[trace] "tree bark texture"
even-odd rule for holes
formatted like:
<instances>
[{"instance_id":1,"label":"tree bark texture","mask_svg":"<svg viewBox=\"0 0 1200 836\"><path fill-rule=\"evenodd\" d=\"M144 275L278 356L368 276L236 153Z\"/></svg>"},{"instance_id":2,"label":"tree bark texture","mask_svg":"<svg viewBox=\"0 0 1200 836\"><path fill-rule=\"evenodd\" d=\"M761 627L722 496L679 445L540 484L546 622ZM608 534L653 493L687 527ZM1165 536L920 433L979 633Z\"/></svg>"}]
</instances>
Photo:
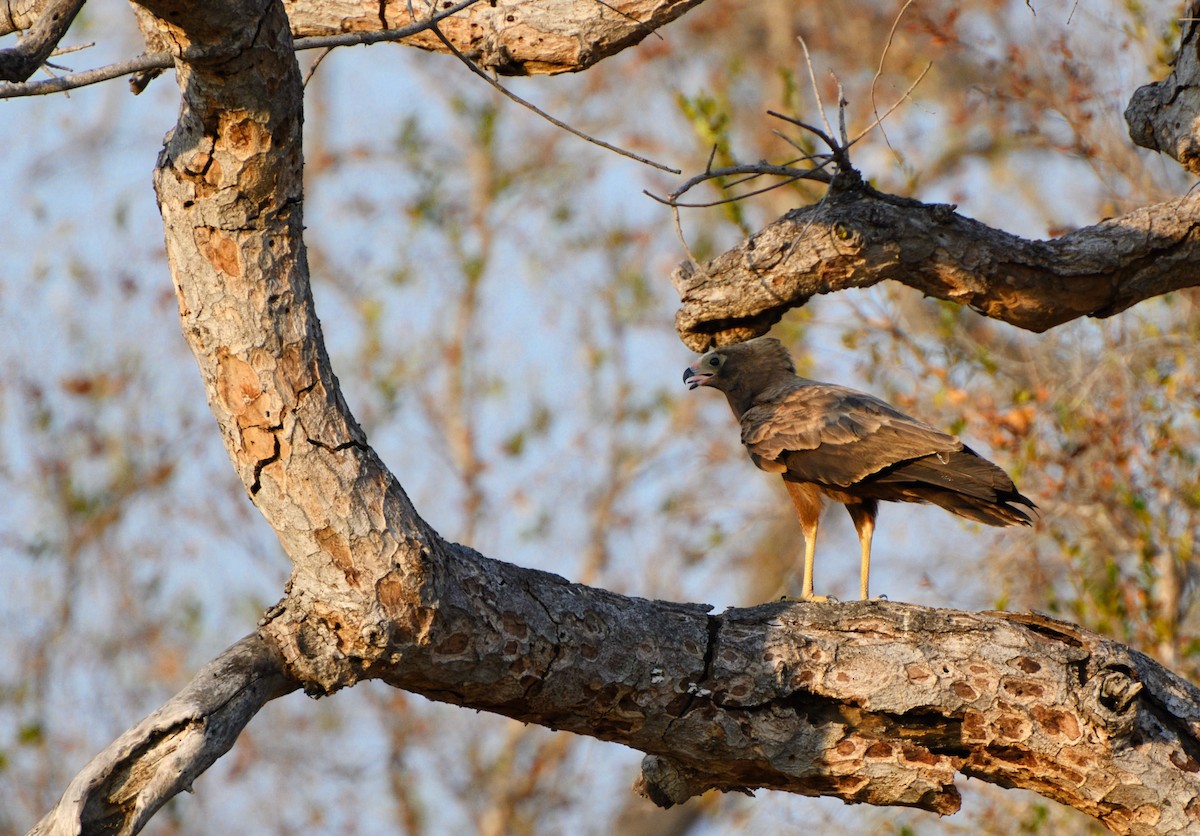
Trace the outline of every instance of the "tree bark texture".
<instances>
[{"instance_id":1,"label":"tree bark texture","mask_svg":"<svg viewBox=\"0 0 1200 836\"><path fill-rule=\"evenodd\" d=\"M297 686L321 696L369 677L436 699L634 746L648 754L641 789L664 805L708 789L770 788L876 804L904 804L947 814L957 808L956 773L1039 792L1085 811L1121 833L1181 833L1200 825L1200 692L1140 654L1070 625L1037 616L941 611L895 603L775 604L711 615L706 607L624 597L493 560L441 539L421 518L354 422L330 368L311 295L302 236L302 92L284 5L272 0L226 0L204 4L143 0L154 34L176 50L182 109L159 160L155 179L183 332L195 356L224 444L249 496L276 532L294 567L286 594L249 637L205 669L183 694L108 748L81 773L38 832L136 832L158 806L210 765L262 703ZM853 214L865 200L873 224L910 224L933 232L924 257L966 269L995 250L1022 246L943 210L842 192L814 212L840 213L815 240L832 268L779 243L756 248L832 282L862 276L840 249L866 248L896 261L900 254ZM929 274L978 307L1038 285L1029 277L1015 289L1001 276L981 293L946 267ZM1118 222L1075 256L1094 266L1135 245ZM1142 260L1173 254L1152 237ZM1171 211L1148 208L1146 218L1162 224ZM1118 294L1102 304L1114 310L1128 300ZM1150 285L1164 280L1143 264Z\"/></svg>"},{"instance_id":2,"label":"tree bark texture","mask_svg":"<svg viewBox=\"0 0 1200 836\"><path fill-rule=\"evenodd\" d=\"M141 830L161 806L181 791L190 790L193 781L231 748L242 730L264 704L296 689L296 683L283 677L270 648L256 635L247 636L202 668L186 688L99 753L70 783L56 807L31 831L31 836L62 834L131 833Z\"/></svg>"},{"instance_id":3,"label":"tree bark texture","mask_svg":"<svg viewBox=\"0 0 1200 836\"><path fill-rule=\"evenodd\" d=\"M681 300L675 326L683 342L697 352L762 335L788 311L816 295L893 280L1036 333L1082 316L1109 317L1147 298L1200 284L1200 195L1151 206L1044 242L1024 239L955 213L953 206L923 204L874 192L855 179L852 185L834 190L816 205L794 209L732 249L701 265L685 262L671 276Z\"/></svg>"},{"instance_id":4,"label":"tree bark texture","mask_svg":"<svg viewBox=\"0 0 1200 836\"><path fill-rule=\"evenodd\" d=\"M485 0L450 19L439 27L454 46L484 68L501 75L533 75L580 71L637 43L654 31L699 4L703 0L620 0L616 3L585 0ZM411 24L407 0L328 2L324 0L293 0L286 4L296 37L395 28ZM447 48L433 33L425 32L404 42L429 51L447 53ZM425 13L417 3L418 14Z\"/></svg>"},{"instance_id":5,"label":"tree bark texture","mask_svg":"<svg viewBox=\"0 0 1200 836\"><path fill-rule=\"evenodd\" d=\"M1200 3L1190 2L1181 20L1181 40L1172 71L1166 79L1140 87L1133 95L1125 113L1130 136L1136 145L1166 154L1176 160L1191 173L1200 175L1200 139L1197 135L1196 117L1200 112Z\"/></svg>"},{"instance_id":6,"label":"tree bark texture","mask_svg":"<svg viewBox=\"0 0 1200 836\"><path fill-rule=\"evenodd\" d=\"M704 1L700 0L484 0L440 24L441 31L456 48L484 68L501 75L534 75L581 71L610 56L636 44L652 32ZM350 33L368 33L404 27L413 22L408 0L288 0L285 4L293 38ZM43 12L64 0L0 0L0 35L46 25ZM448 53L446 46L433 33L425 32L402 42L429 51ZM412 3L418 19L432 12L428 2ZM151 52L170 48L159 39L151 38Z\"/></svg>"}]
</instances>

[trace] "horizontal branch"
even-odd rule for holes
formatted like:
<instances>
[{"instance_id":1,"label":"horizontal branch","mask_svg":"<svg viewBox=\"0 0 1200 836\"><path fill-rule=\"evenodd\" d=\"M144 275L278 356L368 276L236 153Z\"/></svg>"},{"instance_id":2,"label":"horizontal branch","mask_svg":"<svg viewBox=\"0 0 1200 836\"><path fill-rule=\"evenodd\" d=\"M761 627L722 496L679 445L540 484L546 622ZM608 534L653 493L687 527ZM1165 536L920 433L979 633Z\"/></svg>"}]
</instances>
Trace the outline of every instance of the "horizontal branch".
<instances>
[{"instance_id":1,"label":"horizontal branch","mask_svg":"<svg viewBox=\"0 0 1200 836\"><path fill-rule=\"evenodd\" d=\"M701 265L683 263L671 276L682 303L675 324L682 341L695 351L763 334L791 308L802 306L815 295L892 280L1037 333L1082 316L1108 317L1148 298L1200 284L1200 197L1194 195L1141 209L1048 241L1028 240L955 213L953 206L924 204L857 187L837 191L818 204L793 210L725 253Z\"/></svg>"},{"instance_id":2,"label":"horizontal branch","mask_svg":"<svg viewBox=\"0 0 1200 836\"><path fill-rule=\"evenodd\" d=\"M578 72L637 43L704 0L542 0L538 2L461 4L469 10L438 8L437 18L449 18L439 27L449 43L480 66L499 75L527 75ZM285 3L297 49L397 41L429 51L449 53L447 46L423 26L414 30L408 0L353 0L332 5L324 0L291 0ZM170 68L172 61L162 52L32 85L15 84L0 87L0 98L54 93L145 70ZM36 26L40 16L51 4L50 0L32 0L0 19L0 36ZM25 79L46 59L42 56L22 75L10 75L0 70L0 79ZM428 4L414 4L419 12ZM30 60L22 55L22 68ZM137 61L135 69L123 68ZM82 0L53 0L60 3Z\"/></svg>"},{"instance_id":3,"label":"horizontal branch","mask_svg":"<svg viewBox=\"0 0 1200 836\"><path fill-rule=\"evenodd\" d=\"M910 806L946 815L959 809L958 775L1035 792L1077 808L1119 832L1184 833L1200 821L1194 800L1200 792L1200 691L1142 654L1070 624L1032 614L961 612L882 601L842 603L775 603L710 615L707 607L630 598L482 557L467 548L442 543L434 550L419 588L410 571L398 571L374 584L378 607L371 612L349 602L286 600L264 621L263 636L282 649L289 672L309 677L305 689L316 695L371 677L430 698L631 746L648 754L638 789L664 807L711 789L746 791L765 788L861 803ZM135 833L154 810L209 766L263 703L292 689L261 640L251 635L201 671L187 689L92 760L35 833L75 832L69 824L115 823ZM309 644L336 644L339 658L307 656Z\"/></svg>"},{"instance_id":4,"label":"horizontal branch","mask_svg":"<svg viewBox=\"0 0 1200 836\"><path fill-rule=\"evenodd\" d=\"M124 61L89 70L36 82L0 84L0 99L52 94L91 85L123 76L150 71L169 69L175 65L175 58L167 52L152 52ZM429 18L422 19L401 28L303 38L293 41L293 47L296 52L314 49L328 49L342 46L367 45L383 42L398 42L445 22L454 15L477 4L481 0L460 0L460 2L444 8ZM185 51L184 60L192 57Z\"/></svg>"},{"instance_id":5,"label":"horizontal branch","mask_svg":"<svg viewBox=\"0 0 1200 836\"><path fill-rule=\"evenodd\" d=\"M946 815L959 808L956 773L1005 786L1027 788L1082 810L1119 832L1135 830L1153 813L1156 833L1185 832L1199 821L1189 803L1200 790L1200 691L1133 650L1071 625L1040 616L939 610L897 603L771 604L709 616L703 607L627 598L493 561L458 547L436 559L447 574L430 582L439 600L432 611L400 594L386 632L393 644L365 674L425 696L632 746L653 756L643 786L660 803L676 803L711 788L748 791L761 787L863 803L912 806ZM288 609L273 632L297 659L300 649L285 637L311 635L311 622L283 626L299 609ZM338 639L348 642L361 625L345 624ZM402 588L399 582L379 588L381 601Z\"/></svg>"},{"instance_id":6,"label":"horizontal branch","mask_svg":"<svg viewBox=\"0 0 1200 836\"><path fill-rule=\"evenodd\" d=\"M485 69L500 75L527 75L578 72L637 43L662 26L674 20L704 0L529 0L525 2L483 3L439 27L451 44ZM410 22L408 0L353 0L337 4L337 15L332 17L328 3L320 0L293 0L285 2L294 36L301 37L394 27ZM448 52L447 46L429 32L408 40L405 44L434 52Z\"/></svg>"},{"instance_id":7,"label":"horizontal branch","mask_svg":"<svg viewBox=\"0 0 1200 836\"><path fill-rule=\"evenodd\" d=\"M265 642L255 634L241 639L204 667L181 692L137 725L128 730L96 756L73 779L57 805L31 830L31 836L85 833L137 833L162 805L180 792L191 789L192 782L229 749L252 717L268 702L296 689L297 685L286 680Z\"/></svg>"}]
</instances>

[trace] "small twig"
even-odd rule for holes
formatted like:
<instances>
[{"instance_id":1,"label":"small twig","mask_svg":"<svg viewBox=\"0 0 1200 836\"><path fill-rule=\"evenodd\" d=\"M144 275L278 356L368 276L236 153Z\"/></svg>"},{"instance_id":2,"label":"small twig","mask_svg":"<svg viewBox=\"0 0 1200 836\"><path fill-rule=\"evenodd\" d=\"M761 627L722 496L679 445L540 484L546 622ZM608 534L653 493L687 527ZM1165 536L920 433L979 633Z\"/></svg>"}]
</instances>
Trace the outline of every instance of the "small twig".
<instances>
[{"instance_id":1,"label":"small twig","mask_svg":"<svg viewBox=\"0 0 1200 836\"><path fill-rule=\"evenodd\" d=\"M718 150L718 145L714 143L710 151L708 159L706 163L705 172L710 172Z\"/></svg>"},{"instance_id":2,"label":"small twig","mask_svg":"<svg viewBox=\"0 0 1200 836\"><path fill-rule=\"evenodd\" d=\"M333 48L331 47L326 49L316 57L306 73L301 86L306 89L310 81L313 77L317 69L326 57L332 53Z\"/></svg>"},{"instance_id":3,"label":"small twig","mask_svg":"<svg viewBox=\"0 0 1200 836\"><path fill-rule=\"evenodd\" d=\"M839 134L842 148L848 149L850 146L846 124L846 109L848 102L844 94L844 90L840 81L835 78L837 83L838 95L838 110Z\"/></svg>"},{"instance_id":4,"label":"small twig","mask_svg":"<svg viewBox=\"0 0 1200 836\"><path fill-rule=\"evenodd\" d=\"M760 167L772 165L763 160L753 166L753 171L740 179L731 181L724 187L731 189L744 184L765 175L770 172L763 171ZM827 157L828 155L807 155L804 157L791 159L783 163L777 164L775 168L790 168L799 162L816 162Z\"/></svg>"},{"instance_id":5,"label":"small twig","mask_svg":"<svg viewBox=\"0 0 1200 836\"><path fill-rule=\"evenodd\" d=\"M644 28L645 22L603 0L594 0L600 5L605 7L619 16ZM656 30L650 29L650 34L665 42L665 38Z\"/></svg>"},{"instance_id":6,"label":"small twig","mask_svg":"<svg viewBox=\"0 0 1200 836\"><path fill-rule=\"evenodd\" d=\"M881 126L883 121L905 101L910 97L912 93L928 73L932 67L932 62L929 62L918 76L904 93L881 115L877 116L876 120L870 125L865 128L850 141L849 146L854 145L876 127Z\"/></svg>"},{"instance_id":7,"label":"small twig","mask_svg":"<svg viewBox=\"0 0 1200 836\"><path fill-rule=\"evenodd\" d=\"M810 54L806 43L803 37L797 38L804 54L812 88L825 130L824 137L831 137L833 132L829 122L819 90ZM831 140L827 139L828 144L833 148L834 144Z\"/></svg>"},{"instance_id":8,"label":"small twig","mask_svg":"<svg viewBox=\"0 0 1200 836\"><path fill-rule=\"evenodd\" d=\"M121 62L70 75L39 82L0 83L0 99L51 94L94 84L127 75L165 70L174 67L174 59L168 53L149 53ZM427 19L396 29L303 38L294 41L295 51L343 46L374 44L379 42L401 40L430 29L443 19L475 4L481 0L463 0Z\"/></svg>"},{"instance_id":9,"label":"small twig","mask_svg":"<svg viewBox=\"0 0 1200 836\"><path fill-rule=\"evenodd\" d=\"M436 25L429 27L446 48L474 74L481 78L504 96L529 110L559 128L588 142L656 169L678 175L681 171L653 161L584 133L551 115L527 100L514 93L489 76L476 64L455 47Z\"/></svg>"},{"instance_id":10,"label":"small twig","mask_svg":"<svg viewBox=\"0 0 1200 836\"><path fill-rule=\"evenodd\" d=\"M708 171L690 179L678 189L665 197L644 191L647 196L659 203L678 208L705 208L722 205L765 193L803 179L815 180L824 183L829 183L834 178L824 169L834 160L830 157L811 169L800 169L762 164L732 166ZM782 177L781 181L753 191L711 202L697 203L682 203L679 198L696 186L707 181L740 174L752 175L742 182L757 176L770 175Z\"/></svg>"},{"instance_id":11,"label":"small twig","mask_svg":"<svg viewBox=\"0 0 1200 836\"><path fill-rule=\"evenodd\" d=\"M813 170L798 172L789 178L762 188L741 194L711 201L696 203L686 203L675 200L664 199L651 193L647 189L642 192L658 202L677 208L710 208L734 203L744 199L766 193L775 189L788 185L801 179L822 179L813 176Z\"/></svg>"},{"instance_id":12,"label":"small twig","mask_svg":"<svg viewBox=\"0 0 1200 836\"><path fill-rule=\"evenodd\" d=\"M92 42L84 43L65 47L59 46L51 53L49 57L56 57L94 47L96 42Z\"/></svg>"},{"instance_id":13,"label":"small twig","mask_svg":"<svg viewBox=\"0 0 1200 836\"><path fill-rule=\"evenodd\" d=\"M674 222L676 232L688 260L693 264L699 263L690 249L682 228L681 214L679 206L671 206ZM648 195L653 198L653 195Z\"/></svg>"},{"instance_id":14,"label":"small twig","mask_svg":"<svg viewBox=\"0 0 1200 836\"><path fill-rule=\"evenodd\" d=\"M886 58L893 42L898 27L903 16L915 0L907 0L895 17L877 67L870 86L870 95L873 111L876 118L875 125L879 126L886 145L899 162L899 155L893 147L887 134L882 125L882 117L880 117L876 101L876 86L882 74Z\"/></svg>"},{"instance_id":15,"label":"small twig","mask_svg":"<svg viewBox=\"0 0 1200 836\"><path fill-rule=\"evenodd\" d=\"M831 135L810 124L793 117L771 110L766 110L768 115L790 123L808 131L820 138L824 143L832 149L837 147L837 144Z\"/></svg>"}]
</instances>

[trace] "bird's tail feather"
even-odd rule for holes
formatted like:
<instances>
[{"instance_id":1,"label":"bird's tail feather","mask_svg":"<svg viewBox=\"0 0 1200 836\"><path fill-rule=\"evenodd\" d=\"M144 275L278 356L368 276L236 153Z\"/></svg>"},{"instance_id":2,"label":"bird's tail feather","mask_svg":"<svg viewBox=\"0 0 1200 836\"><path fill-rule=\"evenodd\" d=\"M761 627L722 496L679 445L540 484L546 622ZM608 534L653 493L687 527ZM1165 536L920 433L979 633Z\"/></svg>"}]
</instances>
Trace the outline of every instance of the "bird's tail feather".
<instances>
[{"instance_id":1,"label":"bird's tail feather","mask_svg":"<svg viewBox=\"0 0 1200 836\"><path fill-rule=\"evenodd\" d=\"M968 448L952 453L928 456L902 463L894 468L877 475L871 481L881 488L895 490L907 499L930 502L963 517L993 526L1031 525L1031 516L1024 508L1035 509L1034 503L1019 492L1004 470L979 456Z\"/></svg>"}]
</instances>

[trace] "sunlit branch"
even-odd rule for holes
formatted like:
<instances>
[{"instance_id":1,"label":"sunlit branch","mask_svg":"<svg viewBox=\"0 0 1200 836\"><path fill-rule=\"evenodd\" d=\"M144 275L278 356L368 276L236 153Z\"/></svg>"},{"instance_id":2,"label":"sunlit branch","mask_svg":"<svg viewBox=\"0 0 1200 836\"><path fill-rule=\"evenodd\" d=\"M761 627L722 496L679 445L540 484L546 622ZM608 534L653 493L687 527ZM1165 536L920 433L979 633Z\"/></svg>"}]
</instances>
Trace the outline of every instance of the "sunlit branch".
<instances>
[{"instance_id":1,"label":"sunlit branch","mask_svg":"<svg viewBox=\"0 0 1200 836\"><path fill-rule=\"evenodd\" d=\"M43 81L0 84L0 99L52 94L91 85L123 76L150 71L170 69L174 66L174 60L168 53L150 53L106 66ZM481 1L479 0L460 0L462 1L441 11L428 19L395 29L301 38L294 42L294 50L324 49L342 46L362 45L401 40L432 28L439 22ZM5 75L0 64L0 75Z\"/></svg>"}]
</instances>

